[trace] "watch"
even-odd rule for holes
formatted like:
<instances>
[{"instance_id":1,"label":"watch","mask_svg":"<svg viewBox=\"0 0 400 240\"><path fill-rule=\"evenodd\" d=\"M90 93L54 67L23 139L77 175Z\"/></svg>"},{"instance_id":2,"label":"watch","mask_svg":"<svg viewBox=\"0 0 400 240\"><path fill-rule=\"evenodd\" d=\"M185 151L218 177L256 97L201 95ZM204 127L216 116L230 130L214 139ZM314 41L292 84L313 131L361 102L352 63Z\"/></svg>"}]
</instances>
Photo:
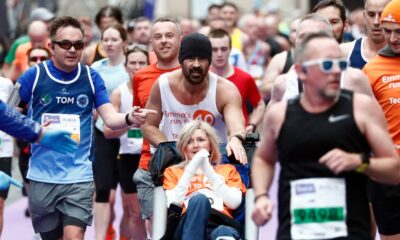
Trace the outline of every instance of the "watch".
<instances>
[{"instance_id":1,"label":"watch","mask_svg":"<svg viewBox=\"0 0 400 240\"><path fill-rule=\"evenodd\" d=\"M360 153L361 163L355 170L356 172L363 173L369 166L370 162L370 158L368 154L362 153L361 155Z\"/></svg>"},{"instance_id":2,"label":"watch","mask_svg":"<svg viewBox=\"0 0 400 240\"><path fill-rule=\"evenodd\" d=\"M128 112L125 116L125 121L128 126L131 126L133 124L129 119L130 112L129 114Z\"/></svg>"}]
</instances>

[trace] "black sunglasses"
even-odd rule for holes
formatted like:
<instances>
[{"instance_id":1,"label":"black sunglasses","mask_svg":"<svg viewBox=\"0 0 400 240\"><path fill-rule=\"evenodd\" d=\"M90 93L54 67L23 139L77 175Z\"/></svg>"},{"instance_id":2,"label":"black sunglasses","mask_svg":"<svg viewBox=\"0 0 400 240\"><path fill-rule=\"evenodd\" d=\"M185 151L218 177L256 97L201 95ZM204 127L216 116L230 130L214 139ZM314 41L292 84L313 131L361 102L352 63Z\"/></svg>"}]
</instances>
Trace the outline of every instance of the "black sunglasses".
<instances>
[{"instance_id":1,"label":"black sunglasses","mask_svg":"<svg viewBox=\"0 0 400 240\"><path fill-rule=\"evenodd\" d=\"M42 62L48 60L49 58L45 56L33 56L29 58L29 61L35 62L40 61Z\"/></svg>"},{"instance_id":2,"label":"black sunglasses","mask_svg":"<svg viewBox=\"0 0 400 240\"><path fill-rule=\"evenodd\" d=\"M80 50L84 48L84 42L80 41L77 41L73 43L71 41L67 40L63 40L59 41L52 41L53 44L57 44L58 45L63 49L69 50L72 46L76 49L74 50Z\"/></svg>"}]
</instances>

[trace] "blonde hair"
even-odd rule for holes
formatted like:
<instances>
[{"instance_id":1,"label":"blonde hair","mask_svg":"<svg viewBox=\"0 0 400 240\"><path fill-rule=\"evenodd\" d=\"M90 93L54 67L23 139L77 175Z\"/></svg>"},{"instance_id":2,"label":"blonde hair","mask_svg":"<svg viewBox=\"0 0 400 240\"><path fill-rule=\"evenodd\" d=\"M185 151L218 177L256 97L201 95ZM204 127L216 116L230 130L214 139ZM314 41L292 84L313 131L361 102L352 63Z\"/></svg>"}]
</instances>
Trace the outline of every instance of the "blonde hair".
<instances>
[{"instance_id":1,"label":"blonde hair","mask_svg":"<svg viewBox=\"0 0 400 240\"><path fill-rule=\"evenodd\" d=\"M178 167L183 167L187 165L189 160L185 153L185 149L189 142L195 131L199 129L203 131L206 135L210 142L210 159L211 163L216 163L217 165L221 163L221 154L219 148L219 141L215 131L213 127L207 123L202 121L195 120L188 123L184 125L179 134L179 137L177 143L177 147L183 159L183 163L179 164Z\"/></svg>"}]
</instances>

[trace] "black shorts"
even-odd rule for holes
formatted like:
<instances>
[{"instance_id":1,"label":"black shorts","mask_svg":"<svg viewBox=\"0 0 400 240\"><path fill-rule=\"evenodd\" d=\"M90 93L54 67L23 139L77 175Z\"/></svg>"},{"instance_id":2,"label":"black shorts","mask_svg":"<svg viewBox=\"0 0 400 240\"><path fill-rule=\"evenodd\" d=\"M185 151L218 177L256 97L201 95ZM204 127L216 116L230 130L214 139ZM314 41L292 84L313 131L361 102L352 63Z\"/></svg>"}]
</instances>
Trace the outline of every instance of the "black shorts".
<instances>
[{"instance_id":1,"label":"black shorts","mask_svg":"<svg viewBox=\"0 0 400 240\"><path fill-rule=\"evenodd\" d=\"M11 167L12 157L4 157L0 158L0 170L9 175L10 177L11 175ZM8 195L9 188L6 189L1 191L0 192L0 197L4 199L6 199Z\"/></svg>"},{"instance_id":2,"label":"black shorts","mask_svg":"<svg viewBox=\"0 0 400 240\"><path fill-rule=\"evenodd\" d=\"M392 235L400 233L400 186L395 186L383 184L375 183L371 183L370 194L373 210L375 216L375 220L377 224L379 233L385 235Z\"/></svg>"},{"instance_id":3,"label":"black shorts","mask_svg":"<svg viewBox=\"0 0 400 240\"><path fill-rule=\"evenodd\" d=\"M29 183L29 179L26 178L27 174L29 165L30 153L30 144L29 142L17 140L17 145L20 151L19 150L20 153L18 159L18 164L21 175L23 179L24 183Z\"/></svg>"},{"instance_id":4,"label":"black shorts","mask_svg":"<svg viewBox=\"0 0 400 240\"><path fill-rule=\"evenodd\" d=\"M101 131L95 129L95 158L93 164L93 170L95 186L96 196L96 202L108 202L108 198L111 190L116 188L118 181L117 158L120 144L119 139L106 139ZM100 196L101 200L98 199Z\"/></svg>"},{"instance_id":5,"label":"black shorts","mask_svg":"<svg viewBox=\"0 0 400 240\"><path fill-rule=\"evenodd\" d=\"M136 171L138 168L140 158L140 154L120 154L120 158L118 161L118 171L119 181L122 189L124 193L130 194L131 193L137 193L136 183L133 180L133 176Z\"/></svg>"}]
</instances>

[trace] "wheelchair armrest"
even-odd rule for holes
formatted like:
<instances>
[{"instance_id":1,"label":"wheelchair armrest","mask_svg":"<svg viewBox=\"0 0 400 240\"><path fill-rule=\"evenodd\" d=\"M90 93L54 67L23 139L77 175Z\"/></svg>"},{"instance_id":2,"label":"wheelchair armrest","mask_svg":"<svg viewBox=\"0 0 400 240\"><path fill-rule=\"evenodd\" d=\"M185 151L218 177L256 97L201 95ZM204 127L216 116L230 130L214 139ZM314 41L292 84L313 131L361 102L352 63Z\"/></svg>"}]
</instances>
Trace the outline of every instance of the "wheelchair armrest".
<instances>
[{"instance_id":1,"label":"wheelchair armrest","mask_svg":"<svg viewBox=\"0 0 400 240\"><path fill-rule=\"evenodd\" d=\"M154 212L153 216L152 233L152 239L161 239L164 235L166 230L167 216L167 201L165 191L162 186L160 186L155 188L154 193L154 206L153 208Z\"/></svg>"},{"instance_id":2,"label":"wheelchair armrest","mask_svg":"<svg viewBox=\"0 0 400 240\"><path fill-rule=\"evenodd\" d=\"M252 219L251 216L254 206L254 189L251 188L247 190L246 195L246 210L245 214L246 218L245 223L245 239L248 240L257 240L258 238L258 228Z\"/></svg>"}]
</instances>

